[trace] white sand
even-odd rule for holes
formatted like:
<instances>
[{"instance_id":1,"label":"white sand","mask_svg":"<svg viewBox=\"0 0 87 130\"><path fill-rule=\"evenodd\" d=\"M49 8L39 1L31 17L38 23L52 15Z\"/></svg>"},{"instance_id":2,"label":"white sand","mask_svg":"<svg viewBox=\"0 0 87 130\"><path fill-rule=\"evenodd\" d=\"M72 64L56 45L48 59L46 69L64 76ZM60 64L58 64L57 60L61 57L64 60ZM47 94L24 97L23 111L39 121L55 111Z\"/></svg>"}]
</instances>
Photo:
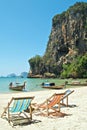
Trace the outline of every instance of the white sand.
<instances>
[{"instance_id":1,"label":"white sand","mask_svg":"<svg viewBox=\"0 0 87 130\"><path fill-rule=\"evenodd\" d=\"M52 118L50 117L36 116L33 112L33 120L37 120L37 124L36 122L29 124L20 126L18 125L14 127L13 127L9 124L7 120L0 118L0 130L32 130L87 130L87 87L83 87L79 88L75 88L74 90L75 90L69 97L69 105L77 105L74 107L65 107L61 108L61 112L63 112L67 114L71 114L69 116L61 117L63 118L56 117ZM52 94L56 92L57 93L63 92L66 90L45 90L47 91L30 92L24 92L12 94L0 94L0 115L1 115L4 109L3 108L7 106L8 101L10 101L11 97L16 96L35 96L35 99L32 101L36 103L40 103L42 102L47 98L51 96ZM73 90L73 88L71 89L72 90Z\"/></svg>"}]
</instances>

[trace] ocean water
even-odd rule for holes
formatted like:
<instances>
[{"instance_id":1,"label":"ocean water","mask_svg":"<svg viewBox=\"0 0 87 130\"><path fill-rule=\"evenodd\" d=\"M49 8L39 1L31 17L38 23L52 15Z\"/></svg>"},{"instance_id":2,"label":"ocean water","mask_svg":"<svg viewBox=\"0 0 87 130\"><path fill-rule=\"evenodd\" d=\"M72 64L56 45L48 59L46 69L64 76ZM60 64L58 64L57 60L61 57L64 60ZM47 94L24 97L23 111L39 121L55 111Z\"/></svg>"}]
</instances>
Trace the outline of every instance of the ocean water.
<instances>
[{"instance_id":1,"label":"ocean water","mask_svg":"<svg viewBox=\"0 0 87 130\"><path fill-rule=\"evenodd\" d=\"M25 80L26 82L25 90L23 90L28 92L31 91L29 92L34 91L40 91L41 90L42 91L47 89L43 88L42 88L41 84L44 82L53 82L57 85L60 85L65 84L65 81L71 82L76 81L76 80L82 82L80 83L85 83L83 82L87 81L87 79L75 79L77 80L73 79L61 79L55 78L57 79L51 79L37 78L20 78L18 77L14 78L10 78L4 77L6 78L2 77L2 79L0 76L0 93L12 93L17 92L19 91L14 91L9 89L9 83L11 82L23 84ZM75 87L77 86L66 86L66 88Z\"/></svg>"},{"instance_id":2,"label":"ocean water","mask_svg":"<svg viewBox=\"0 0 87 130\"><path fill-rule=\"evenodd\" d=\"M9 89L9 83L12 82L17 82L23 84L25 80L26 82L25 91L38 91L43 90L45 89L41 87L41 84L44 82L53 82L57 85L64 84L65 80L61 79L48 79L34 78L10 78L4 77L6 78L3 77L1 78L0 79L0 93L12 93L16 91L14 91Z\"/></svg>"}]
</instances>

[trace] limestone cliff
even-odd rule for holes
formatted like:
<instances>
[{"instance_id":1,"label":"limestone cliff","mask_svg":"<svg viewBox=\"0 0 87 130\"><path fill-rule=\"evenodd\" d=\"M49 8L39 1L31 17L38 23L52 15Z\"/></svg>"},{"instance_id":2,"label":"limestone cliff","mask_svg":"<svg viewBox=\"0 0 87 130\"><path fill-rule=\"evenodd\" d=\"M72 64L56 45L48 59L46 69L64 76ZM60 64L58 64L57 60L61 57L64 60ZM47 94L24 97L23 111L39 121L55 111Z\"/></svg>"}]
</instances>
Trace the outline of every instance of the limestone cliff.
<instances>
[{"instance_id":1,"label":"limestone cliff","mask_svg":"<svg viewBox=\"0 0 87 130\"><path fill-rule=\"evenodd\" d=\"M53 17L52 22L52 27L51 32L49 38L49 42L48 40L46 51L43 57L39 57L39 61L37 65L36 62L36 57L30 59L29 61L31 72L31 77L32 75L36 75L45 76L47 73L49 76L49 73L52 74L53 77L58 76L60 76L60 74L63 70L63 64L65 64L72 63L74 60L78 55L82 55L86 53L87 51L87 3L81 2L77 2L76 4L70 7L67 11L62 13L63 14L57 14L57 15ZM29 75L28 77L30 77L30 72ZM32 61L34 61L33 63L32 65Z\"/></svg>"}]
</instances>

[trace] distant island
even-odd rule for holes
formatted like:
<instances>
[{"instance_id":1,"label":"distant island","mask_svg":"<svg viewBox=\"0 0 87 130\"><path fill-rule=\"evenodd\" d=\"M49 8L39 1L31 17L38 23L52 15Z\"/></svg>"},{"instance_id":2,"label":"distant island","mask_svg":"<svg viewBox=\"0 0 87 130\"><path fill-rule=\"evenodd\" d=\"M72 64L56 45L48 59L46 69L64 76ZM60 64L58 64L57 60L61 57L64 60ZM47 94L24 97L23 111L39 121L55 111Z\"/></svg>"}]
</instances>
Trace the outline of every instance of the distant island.
<instances>
[{"instance_id":1,"label":"distant island","mask_svg":"<svg viewBox=\"0 0 87 130\"><path fill-rule=\"evenodd\" d=\"M55 15L52 20L52 27L51 32L49 36L49 40L48 41L46 50L44 55L42 56L37 55L28 60L30 66L30 70L28 74L28 77L39 78L43 77L46 78L87 78L87 2L78 2L72 6L67 10L64 12L60 14Z\"/></svg>"},{"instance_id":2,"label":"distant island","mask_svg":"<svg viewBox=\"0 0 87 130\"><path fill-rule=\"evenodd\" d=\"M14 73L9 74L6 76L0 76L1 77L10 77L8 78L12 77L16 77L27 78L28 74L27 72L23 72L19 75L17 75Z\"/></svg>"}]
</instances>

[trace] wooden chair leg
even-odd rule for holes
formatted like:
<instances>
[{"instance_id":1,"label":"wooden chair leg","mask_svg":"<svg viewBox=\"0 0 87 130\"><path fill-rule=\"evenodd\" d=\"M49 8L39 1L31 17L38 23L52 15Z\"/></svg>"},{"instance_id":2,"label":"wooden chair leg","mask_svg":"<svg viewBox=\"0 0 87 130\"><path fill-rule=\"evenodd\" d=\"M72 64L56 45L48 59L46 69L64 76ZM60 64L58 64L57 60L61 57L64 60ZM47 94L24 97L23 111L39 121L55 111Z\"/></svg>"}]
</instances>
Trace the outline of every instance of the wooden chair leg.
<instances>
[{"instance_id":1,"label":"wooden chair leg","mask_svg":"<svg viewBox=\"0 0 87 130\"><path fill-rule=\"evenodd\" d=\"M66 106L68 106L68 97L67 95L66 102Z\"/></svg>"},{"instance_id":2,"label":"wooden chair leg","mask_svg":"<svg viewBox=\"0 0 87 130\"><path fill-rule=\"evenodd\" d=\"M47 103L47 116L49 116L49 112L48 105L48 99L46 103Z\"/></svg>"},{"instance_id":3,"label":"wooden chair leg","mask_svg":"<svg viewBox=\"0 0 87 130\"><path fill-rule=\"evenodd\" d=\"M9 102L8 104L8 121L10 124L10 118L9 107Z\"/></svg>"},{"instance_id":4,"label":"wooden chair leg","mask_svg":"<svg viewBox=\"0 0 87 130\"><path fill-rule=\"evenodd\" d=\"M61 105L59 101L59 110L58 110L60 113L60 105Z\"/></svg>"},{"instance_id":5,"label":"wooden chair leg","mask_svg":"<svg viewBox=\"0 0 87 130\"><path fill-rule=\"evenodd\" d=\"M30 118L32 121L32 108L30 103Z\"/></svg>"}]
</instances>

